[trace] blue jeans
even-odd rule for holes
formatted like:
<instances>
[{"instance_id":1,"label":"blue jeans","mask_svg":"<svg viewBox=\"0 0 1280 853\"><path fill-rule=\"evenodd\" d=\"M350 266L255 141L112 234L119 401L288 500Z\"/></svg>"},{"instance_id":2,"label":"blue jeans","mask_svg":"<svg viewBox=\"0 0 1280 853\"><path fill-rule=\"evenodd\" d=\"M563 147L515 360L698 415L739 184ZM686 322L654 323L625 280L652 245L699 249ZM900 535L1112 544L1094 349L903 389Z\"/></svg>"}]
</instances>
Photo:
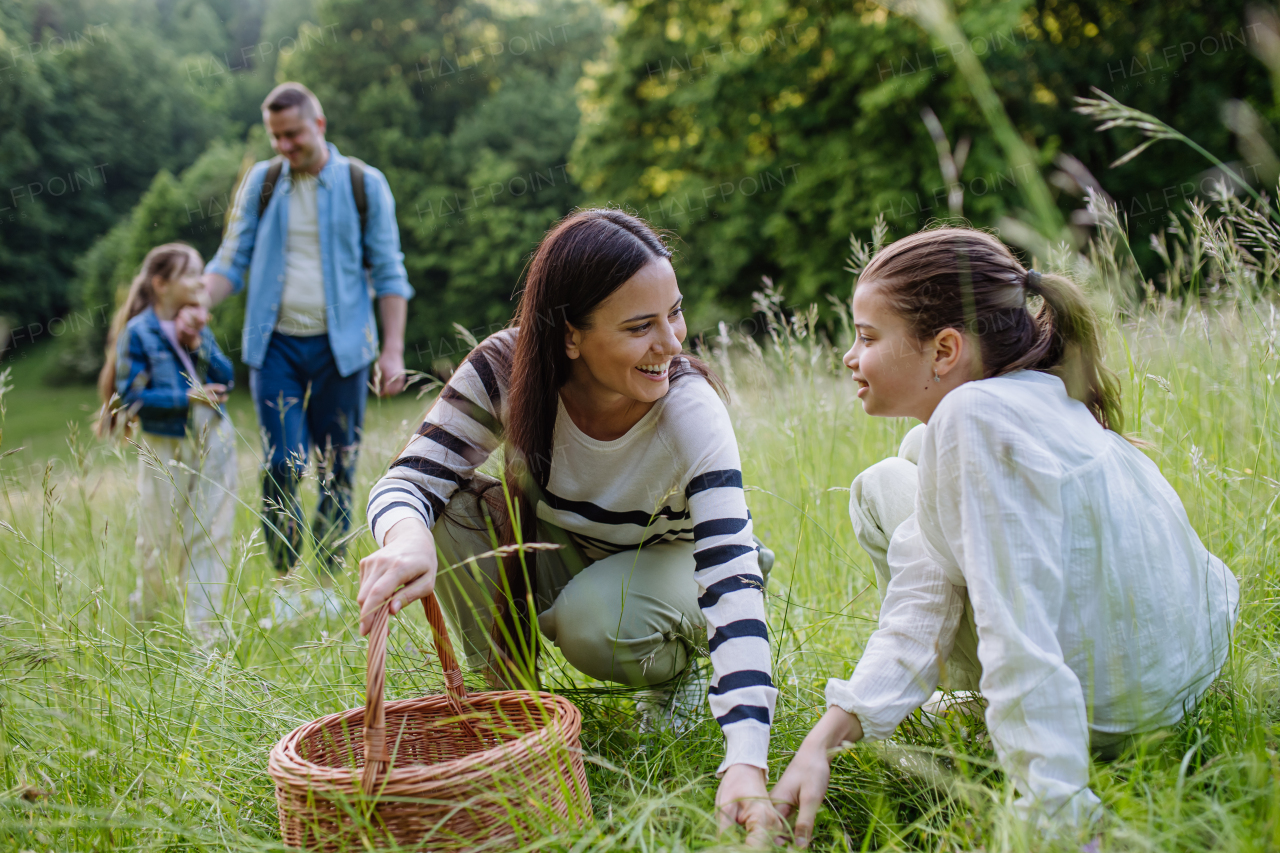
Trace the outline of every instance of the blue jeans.
<instances>
[{"instance_id":1,"label":"blue jeans","mask_svg":"<svg viewBox=\"0 0 1280 853\"><path fill-rule=\"evenodd\" d=\"M299 561L304 521L297 487L305 471L313 448L318 452L319 501L312 529L320 564L331 572L341 563L343 548L337 544L350 528L351 495L367 396L368 365L345 377L340 374L326 334L304 337L287 336L276 332L271 338L261 369L251 369L250 385L264 441L263 522L268 551L277 570L286 572Z\"/></svg>"}]
</instances>

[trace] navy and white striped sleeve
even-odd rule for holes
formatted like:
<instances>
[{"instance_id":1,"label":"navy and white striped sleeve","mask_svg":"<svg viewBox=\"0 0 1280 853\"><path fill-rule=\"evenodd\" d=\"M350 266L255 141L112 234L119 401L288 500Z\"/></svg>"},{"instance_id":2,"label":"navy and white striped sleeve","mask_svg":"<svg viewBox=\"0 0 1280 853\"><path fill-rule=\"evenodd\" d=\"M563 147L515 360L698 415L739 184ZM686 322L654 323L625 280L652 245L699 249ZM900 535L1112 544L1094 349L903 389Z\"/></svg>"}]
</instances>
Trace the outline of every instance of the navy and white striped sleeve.
<instances>
[{"instance_id":1,"label":"navy and white striped sleeve","mask_svg":"<svg viewBox=\"0 0 1280 853\"><path fill-rule=\"evenodd\" d=\"M404 518L419 518L429 527L433 527L456 490L471 480L477 467L484 462L500 442L502 401L507 378L497 369L504 360L485 353L492 347L492 338L480 344L455 372L427 414L423 423L384 476L372 487L367 512L369 527L379 547L384 545L386 532Z\"/></svg>"},{"instance_id":2,"label":"navy and white striped sleeve","mask_svg":"<svg viewBox=\"0 0 1280 853\"><path fill-rule=\"evenodd\" d=\"M771 726L777 694L771 675L771 653L765 618L763 579L745 498L736 439L724 405L707 385L694 408L700 410L693 422L698 424L697 450L685 493L694 526L695 577L700 589L699 605L706 619L713 673L709 694L710 707L726 738L726 753L718 773L739 762L766 769ZM701 379L689 383L706 386Z\"/></svg>"}]
</instances>

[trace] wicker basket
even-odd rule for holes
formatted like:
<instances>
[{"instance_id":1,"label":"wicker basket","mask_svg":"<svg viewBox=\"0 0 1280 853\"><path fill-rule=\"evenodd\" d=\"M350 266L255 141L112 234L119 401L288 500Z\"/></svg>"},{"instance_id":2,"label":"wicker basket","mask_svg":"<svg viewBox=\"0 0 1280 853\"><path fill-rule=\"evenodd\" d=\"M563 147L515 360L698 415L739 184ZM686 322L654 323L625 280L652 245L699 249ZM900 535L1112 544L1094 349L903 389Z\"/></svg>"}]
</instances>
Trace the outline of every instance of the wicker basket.
<instances>
[{"instance_id":1,"label":"wicker basket","mask_svg":"<svg viewBox=\"0 0 1280 853\"><path fill-rule=\"evenodd\" d=\"M589 823L593 814L579 742L582 715L568 699L543 692L520 691L467 693L434 595L423 600L445 677L447 694L383 703L389 615L385 607L376 615L369 641L366 706L325 717L295 729L270 750L269 771L274 780L283 840L290 847L328 851L392 845L423 850L502 849L518 846L523 840Z\"/></svg>"}]
</instances>

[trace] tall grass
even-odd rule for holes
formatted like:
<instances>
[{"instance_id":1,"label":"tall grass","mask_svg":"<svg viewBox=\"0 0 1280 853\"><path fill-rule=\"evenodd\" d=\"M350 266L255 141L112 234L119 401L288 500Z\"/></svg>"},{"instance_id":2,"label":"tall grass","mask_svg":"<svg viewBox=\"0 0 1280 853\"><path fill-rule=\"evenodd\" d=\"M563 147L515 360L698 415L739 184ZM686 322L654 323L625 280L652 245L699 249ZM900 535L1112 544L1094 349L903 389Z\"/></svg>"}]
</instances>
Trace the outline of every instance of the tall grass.
<instances>
[{"instance_id":1,"label":"tall grass","mask_svg":"<svg viewBox=\"0 0 1280 853\"><path fill-rule=\"evenodd\" d=\"M128 620L127 597L135 582L135 451L86 443L84 427L68 431L70 465L0 469L0 836L12 850L279 849L273 791L265 766L268 747L302 721L363 703L364 644L354 632L354 573L338 579L348 607L340 619L309 612L284 625L269 625L271 576L258 532L255 435L242 435L240 505L225 608L227 641L204 645L186 635L177 612L162 626L143 634ZM1124 378L1127 421L1182 497L1203 541L1242 579L1243 607L1231 661L1199 709L1180 726L1093 770L1092 783L1109 810L1102 844L1116 850L1262 850L1280 847L1280 761L1277 756L1277 518L1280 489L1275 391L1280 315L1257 291L1268 254L1247 242L1240 202L1224 195L1215 208L1188 212L1172 240L1166 277L1199 276L1200 296L1176 302L1142 290L1125 255L1122 222L1095 199L1100 235L1083 254L1066 251L1037 262L1088 282L1111 317L1110 363ZM779 291L766 286L757 299L770 333L762 341L723 334L706 352L728 383L756 530L778 555L767 596L780 697L772 758L774 779L822 708L825 679L849 673L875 621L878 605L870 563L854 541L847 514L848 484L862 468L893 452L908 423L868 418L859 409L839 359L847 340L847 304L836 304L845 322L825 331L814 310L789 311ZM933 731L908 720L890 745L860 747L837 759L816 842L818 849L1042 849L1050 842L1021 836L1008 808L1013 793L998 771L980 723ZM716 836L712 807L722 737L708 716L684 736L640 730L632 692L589 681L552 654L544 680L580 705L597 821L583 833L529 842L529 849L691 850L735 841ZM412 611L393 625L388 685L393 698L442 689L421 615ZM409 430L421 406L410 401L371 413L356 493L364 495ZM349 567L373 547L365 534L354 540Z\"/></svg>"},{"instance_id":2,"label":"tall grass","mask_svg":"<svg viewBox=\"0 0 1280 853\"><path fill-rule=\"evenodd\" d=\"M298 723L363 703L365 645L355 632L355 563L373 548L367 533L355 537L336 587L346 606L339 618L311 611L281 625L271 619L272 574L261 542L257 479L260 449L252 430L240 436L240 502L224 607L225 640L209 644L186 635L179 611L143 633L128 618L127 597L134 587L137 453L127 446L90 445L87 427L72 420L66 434L70 464L32 464L0 442L0 842L16 850L280 850L267 750ZM1213 200L1175 216L1152 244L1165 269L1149 282L1137 268L1122 214L1104 194L1090 190L1082 216L1098 228L1084 247L1064 226L1042 182L1030 182L1021 219L1001 222L1005 237L1034 252L1036 268L1065 272L1089 287L1109 319L1109 362L1124 384L1126 422L1177 490L1208 549L1223 558L1242 582L1241 612L1230 661L1197 710L1172 730L1145 739L1113 762L1093 765L1091 784L1108 808L1100 845L1108 850L1253 851L1280 849L1280 569L1275 541L1280 493L1275 385L1280 376L1280 314L1269 296L1280 278L1280 216L1260 194L1243 203L1224 185ZM756 301L769 333L759 340L722 331L704 353L727 382L756 531L778 556L766 594L779 697L772 755L774 780L822 710L825 679L848 675L875 624L878 606L871 565L854 540L847 513L848 485L860 470L891 453L911 424L865 417L839 360L850 339L848 299L832 299L838 323L821 325L816 307L792 311L768 281ZM998 770L980 719L937 728L910 718L888 744L859 746L837 760L815 840L817 850L1080 850L1081 839L1027 837L1012 816L1013 791ZM549 650L543 681L580 705L596 819L585 831L527 841L527 849L676 851L733 845L741 836L717 836L712 809L723 738L709 716L680 736L638 725L635 692L590 681ZM443 690L425 622L411 610L393 623L387 664L390 699ZM406 401L370 409L356 490L360 522L364 495L414 426L423 404ZM993 95L980 63L960 64L1010 162L1035 161ZM1151 141L1189 141L1164 123L1103 97L1080 107L1109 126L1137 128ZM959 31L947 0L898 4L945 44ZM854 239L849 269L856 273L889 235L881 220L867 245ZM0 430L16 379L0 373Z\"/></svg>"}]
</instances>

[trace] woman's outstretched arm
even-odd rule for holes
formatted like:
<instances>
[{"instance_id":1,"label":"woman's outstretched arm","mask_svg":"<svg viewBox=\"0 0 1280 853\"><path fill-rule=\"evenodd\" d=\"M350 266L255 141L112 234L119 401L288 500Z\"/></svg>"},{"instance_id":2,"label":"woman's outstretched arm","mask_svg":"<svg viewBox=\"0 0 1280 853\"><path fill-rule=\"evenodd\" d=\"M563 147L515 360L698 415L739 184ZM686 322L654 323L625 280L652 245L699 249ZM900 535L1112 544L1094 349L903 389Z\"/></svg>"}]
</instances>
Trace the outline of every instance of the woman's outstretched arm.
<instances>
[{"instance_id":1,"label":"woman's outstretched arm","mask_svg":"<svg viewBox=\"0 0 1280 853\"><path fill-rule=\"evenodd\" d=\"M768 796L766 777L769 740L777 692L772 680L772 663L763 595L764 584L751 518L746 503L738 448L728 411L707 382L691 378L671 391L676 397L664 423L672 452L685 471L684 488L694 539L694 577L700 589L698 603L704 617L713 672L708 697L710 708L725 737L725 756L718 769L722 781L716 798L722 829L735 822L746 827L750 844L767 844L780 824Z\"/></svg>"},{"instance_id":2,"label":"woman's outstretched arm","mask_svg":"<svg viewBox=\"0 0 1280 853\"><path fill-rule=\"evenodd\" d=\"M406 518L414 518L432 529L456 489L472 480L475 470L498 447L506 377L497 368L503 362L493 351L504 343L495 339L505 335L515 335L509 330L487 339L477 346L449 380L417 431L383 477L371 489L367 515L370 530L379 547L384 545L387 531Z\"/></svg>"},{"instance_id":3,"label":"woman's outstretched arm","mask_svg":"<svg viewBox=\"0 0 1280 853\"><path fill-rule=\"evenodd\" d=\"M361 561L361 633L367 633L375 611L390 600L392 612L397 614L403 607L433 591L438 564L432 529L456 490L471 481L475 471L499 444L503 397L508 379L500 366L508 362L498 350L509 344L514 329L495 334L475 348L443 389L421 425L381 479L372 487L367 512L368 524L380 549Z\"/></svg>"}]
</instances>

